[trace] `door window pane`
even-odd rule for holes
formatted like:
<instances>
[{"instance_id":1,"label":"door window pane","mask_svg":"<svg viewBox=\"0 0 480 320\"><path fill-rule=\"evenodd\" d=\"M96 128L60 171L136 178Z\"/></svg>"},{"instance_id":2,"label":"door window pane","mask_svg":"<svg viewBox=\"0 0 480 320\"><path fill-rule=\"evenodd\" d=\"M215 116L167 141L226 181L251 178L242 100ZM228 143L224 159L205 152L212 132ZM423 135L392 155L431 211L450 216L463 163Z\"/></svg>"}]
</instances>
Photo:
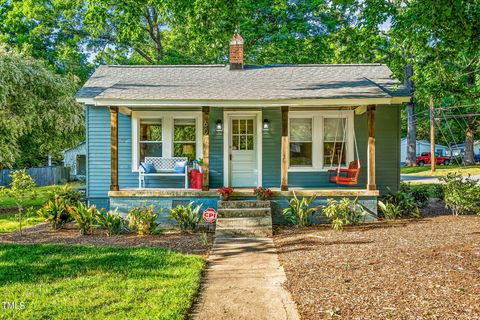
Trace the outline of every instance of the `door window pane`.
<instances>
[{"instance_id":1,"label":"door window pane","mask_svg":"<svg viewBox=\"0 0 480 320\"><path fill-rule=\"evenodd\" d=\"M306 166L312 166L312 118L291 118L290 121L290 166L294 167L299 166L305 167Z\"/></svg>"},{"instance_id":2,"label":"door window pane","mask_svg":"<svg viewBox=\"0 0 480 320\"><path fill-rule=\"evenodd\" d=\"M254 119L232 119L232 135L231 139L232 143L232 150L254 150Z\"/></svg>"},{"instance_id":3,"label":"door window pane","mask_svg":"<svg viewBox=\"0 0 480 320\"><path fill-rule=\"evenodd\" d=\"M174 157L186 157L190 160L196 159L196 124L195 119L174 119Z\"/></svg>"}]
</instances>

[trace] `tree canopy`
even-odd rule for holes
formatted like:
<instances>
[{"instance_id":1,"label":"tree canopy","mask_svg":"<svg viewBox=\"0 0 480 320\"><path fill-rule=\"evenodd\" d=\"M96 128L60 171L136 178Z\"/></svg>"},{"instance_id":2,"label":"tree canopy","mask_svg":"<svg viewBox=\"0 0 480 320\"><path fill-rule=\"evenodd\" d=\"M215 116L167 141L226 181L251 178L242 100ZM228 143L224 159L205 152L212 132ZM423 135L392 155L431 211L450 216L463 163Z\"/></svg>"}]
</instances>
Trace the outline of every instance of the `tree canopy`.
<instances>
[{"instance_id":1,"label":"tree canopy","mask_svg":"<svg viewBox=\"0 0 480 320\"><path fill-rule=\"evenodd\" d=\"M67 79L48 70L42 62L5 48L0 47L0 110L0 167L28 165L35 165L50 154L55 155L67 147L80 141L83 137L83 108L75 101L74 96L77 87L74 80Z\"/></svg>"}]
</instances>

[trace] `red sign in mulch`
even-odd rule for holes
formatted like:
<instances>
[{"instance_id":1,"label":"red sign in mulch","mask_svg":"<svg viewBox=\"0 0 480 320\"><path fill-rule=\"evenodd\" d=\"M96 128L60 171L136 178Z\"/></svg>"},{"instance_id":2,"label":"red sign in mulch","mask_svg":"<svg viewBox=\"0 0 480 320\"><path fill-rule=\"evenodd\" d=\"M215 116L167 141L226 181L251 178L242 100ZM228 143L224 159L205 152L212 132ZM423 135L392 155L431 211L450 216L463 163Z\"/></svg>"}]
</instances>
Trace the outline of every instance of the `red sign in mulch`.
<instances>
[{"instance_id":1,"label":"red sign in mulch","mask_svg":"<svg viewBox=\"0 0 480 320\"><path fill-rule=\"evenodd\" d=\"M217 212L212 208L207 208L203 213L203 218L206 223L213 223L216 221L217 217Z\"/></svg>"}]
</instances>

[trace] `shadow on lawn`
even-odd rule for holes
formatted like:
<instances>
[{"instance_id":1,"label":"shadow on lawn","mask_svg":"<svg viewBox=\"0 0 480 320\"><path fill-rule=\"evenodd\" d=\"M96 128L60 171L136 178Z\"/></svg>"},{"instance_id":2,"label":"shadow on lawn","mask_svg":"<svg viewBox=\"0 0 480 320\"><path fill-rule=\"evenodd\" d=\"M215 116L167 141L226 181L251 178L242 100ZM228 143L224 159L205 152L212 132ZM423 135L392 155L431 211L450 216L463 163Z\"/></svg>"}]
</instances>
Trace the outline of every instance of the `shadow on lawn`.
<instances>
[{"instance_id":1,"label":"shadow on lawn","mask_svg":"<svg viewBox=\"0 0 480 320\"><path fill-rule=\"evenodd\" d=\"M194 262L194 257L183 257L177 253L169 252L163 249L143 249L125 248L76 246L54 245L28 245L0 244L0 283L49 281L61 278L66 278L98 273L110 273L120 276L127 276L134 279L152 276L151 271L155 269L155 274L164 278L177 278L182 276L177 271L182 268L189 269L189 264ZM154 251L153 253L146 251Z\"/></svg>"}]
</instances>

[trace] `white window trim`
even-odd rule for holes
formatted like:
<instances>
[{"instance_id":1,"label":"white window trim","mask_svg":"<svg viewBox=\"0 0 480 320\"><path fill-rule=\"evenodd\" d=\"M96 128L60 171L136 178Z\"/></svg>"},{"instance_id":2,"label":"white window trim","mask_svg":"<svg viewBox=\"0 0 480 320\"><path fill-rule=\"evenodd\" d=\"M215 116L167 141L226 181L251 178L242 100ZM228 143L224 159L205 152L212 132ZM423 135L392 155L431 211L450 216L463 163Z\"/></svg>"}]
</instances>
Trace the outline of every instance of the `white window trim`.
<instances>
[{"instance_id":1,"label":"white window trim","mask_svg":"<svg viewBox=\"0 0 480 320\"><path fill-rule=\"evenodd\" d=\"M290 167L290 159L288 159L289 168L288 172L318 172L329 171L327 170L338 168L338 165L330 166L330 164L323 164L323 145L324 141L323 130L323 118L346 118L347 124L346 132L347 136L345 141L346 145L346 162L347 166L350 162L354 160L354 110L328 110L320 111L290 111L289 115L288 131L290 143L290 119L295 118L312 118L312 166L304 167ZM346 166L341 166L341 168L345 168Z\"/></svg>"},{"instance_id":2,"label":"white window trim","mask_svg":"<svg viewBox=\"0 0 480 320\"><path fill-rule=\"evenodd\" d=\"M162 119L162 153L163 157L173 157L174 141L173 133L174 121L176 119L195 119L196 129L196 150L197 158L203 157L202 121L201 120L202 115L201 111L132 111L131 117L132 139L132 172L138 172L139 160L139 135L140 119Z\"/></svg>"}]
</instances>

